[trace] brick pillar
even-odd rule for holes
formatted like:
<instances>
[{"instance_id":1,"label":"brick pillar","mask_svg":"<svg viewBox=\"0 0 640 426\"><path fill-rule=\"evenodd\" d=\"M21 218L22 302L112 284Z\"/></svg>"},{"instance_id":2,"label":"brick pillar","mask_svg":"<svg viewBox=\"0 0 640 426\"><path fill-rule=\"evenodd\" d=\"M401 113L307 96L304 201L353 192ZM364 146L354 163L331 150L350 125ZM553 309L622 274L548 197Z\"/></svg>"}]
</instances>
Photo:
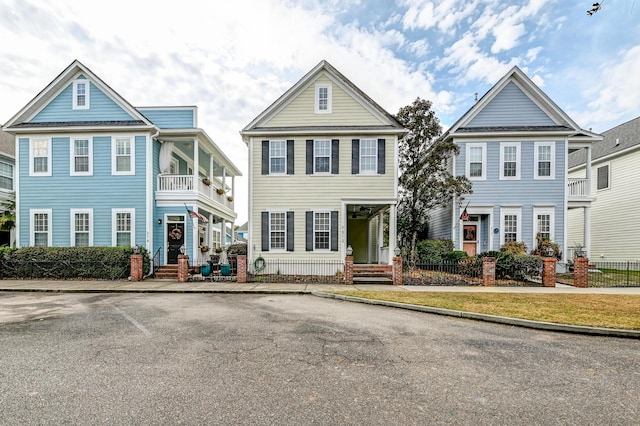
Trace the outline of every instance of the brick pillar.
<instances>
[{"instance_id":1,"label":"brick pillar","mask_svg":"<svg viewBox=\"0 0 640 426\"><path fill-rule=\"evenodd\" d=\"M188 280L189 258L187 255L178 255L178 282L187 282Z\"/></svg>"},{"instance_id":2,"label":"brick pillar","mask_svg":"<svg viewBox=\"0 0 640 426\"><path fill-rule=\"evenodd\" d=\"M393 285L399 285L399 286L403 285L403 281L402 272L403 262L402 257L398 256L394 256L392 260L393 264L392 273Z\"/></svg>"},{"instance_id":3,"label":"brick pillar","mask_svg":"<svg viewBox=\"0 0 640 426\"><path fill-rule=\"evenodd\" d=\"M587 288L589 285L589 277L588 273L589 267L589 260L583 257L579 257L574 260L574 286L581 288Z\"/></svg>"},{"instance_id":4,"label":"brick pillar","mask_svg":"<svg viewBox=\"0 0 640 426\"><path fill-rule=\"evenodd\" d=\"M556 287L556 267L557 259L550 257L546 257L543 260L542 281L543 287Z\"/></svg>"},{"instance_id":5,"label":"brick pillar","mask_svg":"<svg viewBox=\"0 0 640 426\"><path fill-rule=\"evenodd\" d=\"M238 255L237 258L237 282L240 283L247 283L247 256L245 255Z\"/></svg>"},{"instance_id":6,"label":"brick pillar","mask_svg":"<svg viewBox=\"0 0 640 426\"><path fill-rule=\"evenodd\" d=\"M137 282L142 280L143 276L143 256L140 254L132 254L130 258L130 266L131 270L130 273L132 282Z\"/></svg>"},{"instance_id":7,"label":"brick pillar","mask_svg":"<svg viewBox=\"0 0 640 426\"><path fill-rule=\"evenodd\" d=\"M496 258L490 257L483 257L482 270L483 286L496 286Z\"/></svg>"},{"instance_id":8,"label":"brick pillar","mask_svg":"<svg viewBox=\"0 0 640 426\"><path fill-rule=\"evenodd\" d=\"M345 267L344 276L345 284L350 285L354 284L353 283L353 268L354 260L353 256L346 256L345 259Z\"/></svg>"}]
</instances>

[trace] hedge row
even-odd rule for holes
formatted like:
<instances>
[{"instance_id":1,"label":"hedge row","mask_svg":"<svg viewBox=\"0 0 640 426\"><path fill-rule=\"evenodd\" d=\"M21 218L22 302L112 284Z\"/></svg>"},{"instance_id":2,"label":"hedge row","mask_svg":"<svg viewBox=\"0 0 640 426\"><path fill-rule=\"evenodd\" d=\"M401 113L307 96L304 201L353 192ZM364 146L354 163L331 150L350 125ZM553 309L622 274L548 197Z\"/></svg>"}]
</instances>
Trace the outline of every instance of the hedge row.
<instances>
[{"instance_id":1,"label":"hedge row","mask_svg":"<svg viewBox=\"0 0 640 426\"><path fill-rule=\"evenodd\" d=\"M130 257L133 253L133 248L127 247L32 247L18 248L0 247L0 278L70 279L104 279L108 280L125 279L130 276ZM147 275L150 270L150 262L148 252L145 248L140 247L140 252L143 256L143 274Z\"/></svg>"}]
</instances>

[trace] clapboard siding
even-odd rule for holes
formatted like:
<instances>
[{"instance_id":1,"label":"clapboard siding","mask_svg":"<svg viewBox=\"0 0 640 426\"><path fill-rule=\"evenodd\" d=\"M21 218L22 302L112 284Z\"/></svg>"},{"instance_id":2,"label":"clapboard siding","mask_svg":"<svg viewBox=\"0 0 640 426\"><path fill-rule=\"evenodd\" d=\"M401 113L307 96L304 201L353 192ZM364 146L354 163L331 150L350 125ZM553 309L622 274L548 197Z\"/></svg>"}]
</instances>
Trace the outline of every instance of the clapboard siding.
<instances>
[{"instance_id":1,"label":"clapboard siding","mask_svg":"<svg viewBox=\"0 0 640 426\"><path fill-rule=\"evenodd\" d=\"M452 239L452 223L451 225L453 207L451 204L446 206L435 209L429 214L428 225L428 233L429 239Z\"/></svg>"},{"instance_id":2,"label":"clapboard siding","mask_svg":"<svg viewBox=\"0 0 640 426\"><path fill-rule=\"evenodd\" d=\"M196 128L195 117L195 110L191 108L178 108L174 109L158 108L138 108L139 113L140 112L152 122L159 127L168 129L173 128Z\"/></svg>"},{"instance_id":3,"label":"clapboard siding","mask_svg":"<svg viewBox=\"0 0 640 426\"><path fill-rule=\"evenodd\" d=\"M328 114L315 114L315 83L331 83L327 76L322 76L313 82L291 102L266 123L264 127L277 127L300 126L302 122L306 126L324 126L331 125L335 126L354 125L360 126L365 125L380 126L382 122L336 84L332 83L332 112Z\"/></svg>"},{"instance_id":4,"label":"clapboard siding","mask_svg":"<svg viewBox=\"0 0 640 426\"><path fill-rule=\"evenodd\" d=\"M515 83L509 82L500 93L498 93L465 127L519 126L542 126L555 125L548 115L526 95L522 91Z\"/></svg>"},{"instance_id":5,"label":"clapboard siding","mask_svg":"<svg viewBox=\"0 0 640 426\"><path fill-rule=\"evenodd\" d=\"M111 222L112 208L135 209L135 220L136 242L145 245L146 198L145 183L146 135L135 135L135 160L136 174L131 176L112 176L111 171L111 136L93 136L93 150L94 172L92 176L70 176L70 137L52 137L51 176L29 176L29 138L20 138L18 158L20 165L20 222L26 226L21 226L20 233L21 246L29 245L29 209L52 209L53 221L53 246L68 246L70 242L70 209L85 209L92 208L94 213L94 245L112 245Z\"/></svg>"},{"instance_id":6,"label":"clapboard siding","mask_svg":"<svg viewBox=\"0 0 640 426\"><path fill-rule=\"evenodd\" d=\"M95 121L103 121L134 120L134 118L126 112L96 86L90 83L90 109L73 110L72 106L73 100L73 85L71 82L62 92L29 121L34 123L43 122Z\"/></svg>"}]
</instances>

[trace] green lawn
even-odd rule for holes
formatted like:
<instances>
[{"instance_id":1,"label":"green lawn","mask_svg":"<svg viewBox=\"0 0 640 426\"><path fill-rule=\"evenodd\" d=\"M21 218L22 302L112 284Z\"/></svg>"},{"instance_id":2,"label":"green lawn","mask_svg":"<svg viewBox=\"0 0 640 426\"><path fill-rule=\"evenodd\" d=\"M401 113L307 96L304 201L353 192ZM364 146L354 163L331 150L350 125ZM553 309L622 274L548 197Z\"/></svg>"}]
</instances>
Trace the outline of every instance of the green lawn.
<instances>
[{"instance_id":1,"label":"green lawn","mask_svg":"<svg viewBox=\"0 0 640 426\"><path fill-rule=\"evenodd\" d=\"M532 294L486 293L394 292L341 291L336 293L350 296L427 306L532 320L575 325L624 329L640 330L640 295L600 295L588 294L582 295L560 294Z\"/></svg>"}]
</instances>

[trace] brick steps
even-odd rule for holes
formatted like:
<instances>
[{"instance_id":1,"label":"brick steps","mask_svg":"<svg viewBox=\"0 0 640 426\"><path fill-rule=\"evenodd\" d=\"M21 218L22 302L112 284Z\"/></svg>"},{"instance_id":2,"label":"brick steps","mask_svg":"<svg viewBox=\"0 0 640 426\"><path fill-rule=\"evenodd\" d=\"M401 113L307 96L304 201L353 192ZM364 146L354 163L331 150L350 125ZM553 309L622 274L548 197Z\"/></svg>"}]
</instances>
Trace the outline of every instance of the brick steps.
<instances>
[{"instance_id":1,"label":"brick steps","mask_svg":"<svg viewBox=\"0 0 640 426\"><path fill-rule=\"evenodd\" d=\"M357 264L353 266L353 279L354 283L365 284L393 284L392 273L392 265L366 264L367 265Z\"/></svg>"},{"instance_id":2,"label":"brick steps","mask_svg":"<svg viewBox=\"0 0 640 426\"><path fill-rule=\"evenodd\" d=\"M178 265L165 265L159 267L155 274L155 278L160 279L171 279L178 280Z\"/></svg>"}]
</instances>

